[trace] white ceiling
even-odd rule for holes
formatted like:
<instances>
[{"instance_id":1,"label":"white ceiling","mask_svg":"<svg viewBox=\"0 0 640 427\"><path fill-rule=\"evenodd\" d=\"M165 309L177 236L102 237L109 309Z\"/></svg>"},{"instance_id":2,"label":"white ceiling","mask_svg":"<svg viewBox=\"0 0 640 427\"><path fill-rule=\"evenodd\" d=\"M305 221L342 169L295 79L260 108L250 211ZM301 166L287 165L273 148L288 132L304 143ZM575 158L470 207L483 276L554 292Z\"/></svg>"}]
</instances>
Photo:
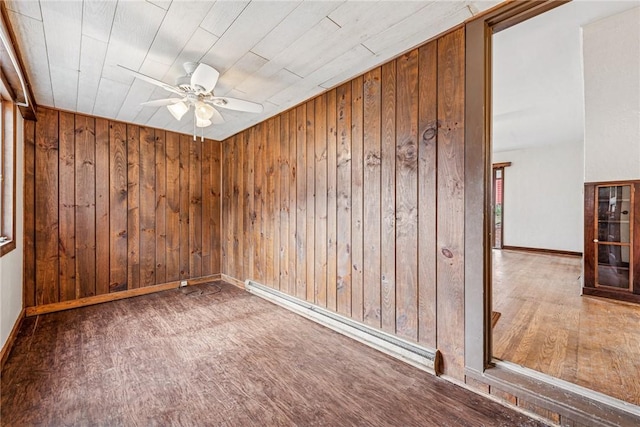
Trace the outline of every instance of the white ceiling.
<instances>
[{"instance_id":1,"label":"white ceiling","mask_svg":"<svg viewBox=\"0 0 640 427\"><path fill-rule=\"evenodd\" d=\"M240 113L221 109L226 123L205 128L205 137L221 140L364 72L483 11L501 0L431 1L189 1L172 0L99 1L7 0L6 5L37 104L190 134L193 125L188 115L178 123L164 107L140 107L141 102L167 97L170 93L133 77L116 66L122 65L171 84L183 73L182 63L190 61L207 63L222 73L215 92L218 96L230 96L263 103L263 114Z\"/></svg>"},{"instance_id":2,"label":"white ceiling","mask_svg":"<svg viewBox=\"0 0 640 427\"><path fill-rule=\"evenodd\" d=\"M584 86L582 60L582 26L635 7L640 6L640 0L611 1L575 0L494 35L493 40L493 115L492 142L494 151L506 151L544 145L584 144Z\"/></svg>"}]
</instances>

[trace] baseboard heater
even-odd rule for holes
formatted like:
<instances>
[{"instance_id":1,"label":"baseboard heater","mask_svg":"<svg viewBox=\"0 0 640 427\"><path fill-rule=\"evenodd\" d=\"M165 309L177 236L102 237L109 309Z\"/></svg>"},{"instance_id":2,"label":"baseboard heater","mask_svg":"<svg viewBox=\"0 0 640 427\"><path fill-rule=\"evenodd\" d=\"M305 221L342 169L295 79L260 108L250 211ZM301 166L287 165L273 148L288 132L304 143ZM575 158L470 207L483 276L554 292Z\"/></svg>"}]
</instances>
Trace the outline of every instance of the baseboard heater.
<instances>
[{"instance_id":1,"label":"baseboard heater","mask_svg":"<svg viewBox=\"0 0 640 427\"><path fill-rule=\"evenodd\" d=\"M245 290L264 299L281 306L304 317L358 341L373 348L425 371L438 375L440 364L440 351L426 348L363 324L329 310L322 308L251 280L246 280L245 285Z\"/></svg>"}]
</instances>

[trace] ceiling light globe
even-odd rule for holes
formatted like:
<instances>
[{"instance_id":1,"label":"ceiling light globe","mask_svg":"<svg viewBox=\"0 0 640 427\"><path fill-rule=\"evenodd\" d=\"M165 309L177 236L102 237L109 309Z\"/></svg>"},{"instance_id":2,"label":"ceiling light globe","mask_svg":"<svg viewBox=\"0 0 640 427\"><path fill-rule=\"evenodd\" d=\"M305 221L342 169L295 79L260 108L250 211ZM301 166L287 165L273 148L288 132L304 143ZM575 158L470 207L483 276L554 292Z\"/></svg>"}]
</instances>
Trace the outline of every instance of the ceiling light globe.
<instances>
[{"instance_id":1,"label":"ceiling light globe","mask_svg":"<svg viewBox=\"0 0 640 427\"><path fill-rule=\"evenodd\" d=\"M201 101L197 101L195 105L195 112L197 119L202 120L206 120L208 121L213 115L214 114L213 107Z\"/></svg>"}]
</instances>

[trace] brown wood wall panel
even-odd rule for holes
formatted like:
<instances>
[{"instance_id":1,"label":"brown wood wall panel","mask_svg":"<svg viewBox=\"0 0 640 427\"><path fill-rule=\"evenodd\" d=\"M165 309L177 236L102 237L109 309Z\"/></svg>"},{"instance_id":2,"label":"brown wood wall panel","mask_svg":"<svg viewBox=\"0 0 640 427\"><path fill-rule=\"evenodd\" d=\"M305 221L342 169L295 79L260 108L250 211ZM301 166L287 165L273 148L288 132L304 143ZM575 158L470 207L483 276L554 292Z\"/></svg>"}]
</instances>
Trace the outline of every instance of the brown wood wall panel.
<instances>
[{"instance_id":1,"label":"brown wood wall panel","mask_svg":"<svg viewBox=\"0 0 640 427\"><path fill-rule=\"evenodd\" d=\"M166 283L166 196L167 180L166 165L167 161L166 156L165 135L165 131L155 130L155 231L155 278L157 283Z\"/></svg>"},{"instance_id":2,"label":"brown wood wall panel","mask_svg":"<svg viewBox=\"0 0 640 427\"><path fill-rule=\"evenodd\" d=\"M352 113L351 164L351 245L352 285L352 316L355 320L362 321L364 312L363 305L363 192L363 90L364 82L361 75L352 81Z\"/></svg>"},{"instance_id":3,"label":"brown wood wall panel","mask_svg":"<svg viewBox=\"0 0 640 427\"><path fill-rule=\"evenodd\" d=\"M381 130L380 126L381 112L381 70L378 68L364 75L363 122L364 131L363 138L364 161L363 180L363 194L367 196L363 198L363 274L364 288L363 301L364 321L371 326L381 327L381 191Z\"/></svg>"},{"instance_id":4,"label":"brown wood wall panel","mask_svg":"<svg viewBox=\"0 0 640 427\"><path fill-rule=\"evenodd\" d=\"M96 238L95 215L95 122L94 118L76 114L75 127L75 194L76 260L76 290L74 298L81 298L96 295Z\"/></svg>"},{"instance_id":5,"label":"brown wood wall panel","mask_svg":"<svg viewBox=\"0 0 640 427\"><path fill-rule=\"evenodd\" d=\"M60 302L196 277L220 273L220 209L221 143L214 141L195 142L188 136L40 107L37 122L25 121L25 224L24 294L26 307ZM206 272L202 265L203 244L208 254ZM202 213L203 193L207 198L207 214Z\"/></svg>"},{"instance_id":6,"label":"brown wood wall panel","mask_svg":"<svg viewBox=\"0 0 640 427\"><path fill-rule=\"evenodd\" d=\"M122 291L128 289L128 277L127 272L128 226L127 222L128 214L127 206L128 200L127 143L127 134L126 125L121 123L110 123L109 147L110 181L110 204L109 209L110 215L109 219L110 229L110 266L109 270L110 280L110 292Z\"/></svg>"},{"instance_id":7,"label":"brown wood wall panel","mask_svg":"<svg viewBox=\"0 0 640 427\"><path fill-rule=\"evenodd\" d=\"M418 333L418 341L432 348L436 348L436 305L432 303L436 298L436 249L433 244L436 240L437 143L438 122L437 117L437 42L434 41L420 48L418 61L419 75L418 154L418 210L419 214L418 231L418 253L419 257L418 270Z\"/></svg>"},{"instance_id":8,"label":"brown wood wall panel","mask_svg":"<svg viewBox=\"0 0 640 427\"><path fill-rule=\"evenodd\" d=\"M166 166L167 188L166 219L166 277L167 281L172 281L179 280L180 276L180 135L168 132L166 134Z\"/></svg>"},{"instance_id":9,"label":"brown wood wall panel","mask_svg":"<svg viewBox=\"0 0 640 427\"><path fill-rule=\"evenodd\" d=\"M58 112L53 110L43 110L38 115L35 138L36 143L35 154L35 233L36 241L35 245L36 263L36 305L53 303L59 301L59 267L60 263L58 250L59 210L59 189L58 185L59 171L59 127Z\"/></svg>"},{"instance_id":10,"label":"brown wood wall panel","mask_svg":"<svg viewBox=\"0 0 640 427\"><path fill-rule=\"evenodd\" d=\"M305 299L306 295L307 266L308 262L306 255L306 212L307 208L306 165L307 158L306 143L306 104L302 104L296 110L296 140L297 162L296 193L297 191L296 216L296 253L297 257L296 270L296 290L295 294L298 298Z\"/></svg>"},{"instance_id":11,"label":"brown wood wall panel","mask_svg":"<svg viewBox=\"0 0 640 427\"><path fill-rule=\"evenodd\" d=\"M327 139L327 186L326 191L327 203L327 276L326 307L335 311L337 308L337 191L337 110L336 89L327 92L327 131L326 135Z\"/></svg>"},{"instance_id":12,"label":"brown wood wall panel","mask_svg":"<svg viewBox=\"0 0 640 427\"><path fill-rule=\"evenodd\" d=\"M76 299L76 268L75 213L76 209L75 192L76 188L75 181L75 118L72 113L60 112L59 117L59 182L58 208L59 212L59 263L60 267L59 276L59 301L66 301Z\"/></svg>"},{"instance_id":13,"label":"brown wood wall panel","mask_svg":"<svg viewBox=\"0 0 640 427\"><path fill-rule=\"evenodd\" d=\"M289 277L289 231L290 227L289 223L290 199L289 191L290 173L289 151L290 133L290 114L286 113L282 115L280 123L280 136L279 155L280 153L278 183L280 193L279 212L279 226L278 231L280 236L279 259L279 277L280 289L286 292L290 292ZM245 139L247 155L250 150L249 140ZM245 190L248 194L250 190L248 184Z\"/></svg>"},{"instance_id":14,"label":"brown wood wall panel","mask_svg":"<svg viewBox=\"0 0 640 427\"><path fill-rule=\"evenodd\" d=\"M110 265L110 244L109 225L110 163L109 148L110 144L109 137L109 120L96 118L95 121L95 135L96 139L95 154L95 180L96 184L95 191L95 205L96 251L95 255L96 259L96 295L108 294L110 290L110 279L109 275Z\"/></svg>"},{"instance_id":15,"label":"brown wood wall panel","mask_svg":"<svg viewBox=\"0 0 640 427\"><path fill-rule=\"evenodd\" d=\"M132 125L127 125L127 235L127 285L128 289L140 288L140 186L140 134L141 130L138 126Z\"/></svg>"},{"instance_id":16,"label":"brown wood wall panel","mask_svg":"<svg viewBox=\"0 0 640 427\"><path fill-rule=\"evenodd\" d=\"M326 104L326 95L315 98L315 139L314 143L315 149L315 171L314 176L315 180L314 184L315 206L315 228L314 232L315 244L315 263L314 272L315 278L313 282L315 287L314 296L314 300L315 304L326 307L327 303L327 144L326 123L327 119Z\"/></svg>"},{"instance_id":17,"label":"brown wood wall panel","mask_svg":"<svg viewBox=\"0 0 640 427\"><path fill-rule=\"evenodd\" d=\"M201 173L202 169L201 164L201 151L202 144L198 141L191 140L190 144L189 157L189 238L190 255L189 264L189 275L192 277L198 277L202 276L202 190Z\"/></svg>"},{"instance_id":18,"label":"brown wood wall panel","mask_svg":"<svg viewBox=\"0 0 640 427\"><path fill-rule=\"evenodd\" d=\"M241 275L238 280L252 279L399 336L442 351L445 373L461 380L464 367L463 300L464 151L464 32L459 30L396 59L223 142L226 153L236 138L245 138L244 156L253 156L253 185L242 186L253 205L234 203L225 208L226 198L222 198L225 225L235 216L248 217L251 231L241 230L245 223L234 223L234 232L241 236L242 246L252 254L241 271L236 264L245 264L248 258L231 257L222 272ZM224 162L223 175L233 180L244 162ZM229 241L223 242L223 254L232 249Z\"/></svg>"},{"instance_id":19,"label":"brown wood wall panel","mask_svg":"<svg viewBox=\"0 0 640 427\"><path fill-rule=\"evenodd\" d=\"M35 226L35 137L36 123L33 121L24 121L24 191L23 195L24 199L23 205L24 213L24 245L23 266L24 276L23 281L24 285L23 302L25 307L30 307L35 305L36 282L36 264L35 241L36 239Z\"/></svg>"},{"instance_id":20,"label":"brown wood wall panel","mask_svg":"<svg viewBox=\"0 0 640 427\"><path fill-rule=\"evenodd\" d=\"M152 285L156 283L155 277L156 235L155 225L156 203L156 197L155 190L156 166L155 151L156 147L155 138L155 130L143 126L140 130L140 163L139 170L140 174L139 185L139 196L140 204L139 208L140 268L140 287L144 287Z\"/></svg>"},{"instance_id":21,"label":"brown wood wall panel","mask_svg":"<svg viewBox=\"0 0 640 427\"><path fill-rule=\"evenodd\" d=\"M240 241L244 244L241 250L242 258L242 267L244 276L249 277L252 270L251 262L253 253L250 249L250 242L252 230L251 215L248 213L253 211L253 195L251 190L253 185L253 153L249 148L250 139L247 133L241 135L242 153L243 151L242 161L242 168L241 175L243 180L243 184L241 196L243 203L243 214L241 217L240 231L242 235Z\"/></svg>"},{"instance_id":22,"label":"brown wood wall panel","mask_svg":"<svg viewBox=\"0 0 640 427\"><path fill-rule=\"evenodd\" d=\"M417 123L418 101L418 70L417 66L418 52L414 50L397 59L397 98L402 101L396 103L396 261L396 330L399 335L412 340L417 340L417 295L418 291L417 274L417 228L418 224L417 199Z\"/></svg>"},{"instance_id":23,"label":"brown wood wall panel","mask_svg":"<svg viewBox=\"0 0 640 427\"><path fill-rule=\"evenodd\" d=\"M395 333L396 327L396 321L395 308L396 304L395 287L395 239L396 207L395 198L396 192L395 175L395 159L396 133L395 129L396 107L396 64L394 60L381 67L381 151L381 275L381 318L383 330L390 333Z\"/></svg>"},{"instance_id":24,"label":"brown wood wall panel","mask_svg":"<svg viewBox=\"0 0 640 427\"><path fill-rule=\"evenodd\" d=\"M306 133L305 137L307 158L305 175L306 183L306 248L305 253L308 260L306 270L306 300L313 303L315 299L315 148L315 104L313 100L306 103Z\"/></svg>"},{"instance_id":25,"label":"brown wood wall panel","mask_svg":"<svg viewBox=\"0 0 640 427\"><path fill-rule=\"evenodd\" d=\"M464 378L464 208L464 45L464 28L438 39L438 118L440 125L438 136L437 181L437 241L436 245L437 267L437 345L447 357L443 367L444 374L460 379Z\"/></svg>"},{"instance_id":26,"label":"brown wood wall panel","mask_svg":"<svg viewBox=\"0 0 640 427\"><path fill-rule=\"evenodd\" d=\"M337 173L336 183L337 202L337 312L347 315L351 315L351 273L352 269L351 260L351 84L347 83L337 88L337 163L336 167Z\"/></svg>"},{"instance_id":27,"label":"brown wood wall panel","mask_svg":"<svg viewBox=\"0 0 640 427\"><path fill-rule=\"evenodd\" d=\"M190 150L192 138L186 135L180 135L179 149L180 167L179 184L180 194L179 198L180 214L179 240L180 244L180 262L179 266L180 274L180 279L186 279L190 277L190 271L191 251L189 245L184 242L190 242L189 235L189 225L190 203L189 193L191 189L190 176Z\"/></svg>"}]
</instances>

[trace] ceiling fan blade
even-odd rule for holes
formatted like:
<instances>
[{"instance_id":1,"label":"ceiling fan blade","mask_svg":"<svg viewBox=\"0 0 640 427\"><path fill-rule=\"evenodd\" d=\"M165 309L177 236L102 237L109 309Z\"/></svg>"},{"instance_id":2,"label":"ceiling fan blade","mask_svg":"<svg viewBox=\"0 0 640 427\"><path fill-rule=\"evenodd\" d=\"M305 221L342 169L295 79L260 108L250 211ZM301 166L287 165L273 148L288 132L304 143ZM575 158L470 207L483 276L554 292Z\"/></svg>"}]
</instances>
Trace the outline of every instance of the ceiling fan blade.
<instances>
[{"instance_id":1,"label":"ceiling fan blade","mask_svg":"<svg viewBox=\"0 0 640 427\"><path fill-rule=\"evenodd\" d=\"M166 90L177 94L184 95L184 92L178 88L165 83L161 81L145 75L118 64L118 68L119 67L125 70L132 75L137 78L160 87Z\"/></svg>"},{"instance_id":2,"label":"ceiling fan blade","mask_svg":"<svg viewBox=\"0 0 640 427\"><path fill-rule=\"evenodd\" d=\"M216 69L206 64L201 63L197 67L193 73L191 77L191 87L199 86L203 88L207 92L211 92L214 88L217 82L219 77L219 73Z\"/></svg>"},{"instance_id":3,"label":"ceiling fan blade","mask_svg":"<svg viewBox=\"0 0 640 427\"><path fill-rule=\"evenodd\" d=\"M239 99L235 98L225 97L213 97L210 102L215 106L233 110L255 113L261 113L263 110L263 105L249 101Z\"/></svg>"},{"instance_id":4,"label":"ceiling fan blade","mask_svg":"<svg viewBox=\"0 0 640 427\"><path fill-rule=\"evenodd\" d=\"M224 118L214 107L213 114L210 120L211 120L213 124L220 124L224 123Z\"/></svg>"},{"instance_id":5,"label":"ceiling fan blade","mask_svg":"<svg viewBox=\"0 0 640 427\"><path fill-rule=\"evenodd\" d=\"M168 98L164 99L161 99L144 102L139 105L146 106L155 107L171 105L185 100L187 98Z\"/></svg>"}]
</instances>

